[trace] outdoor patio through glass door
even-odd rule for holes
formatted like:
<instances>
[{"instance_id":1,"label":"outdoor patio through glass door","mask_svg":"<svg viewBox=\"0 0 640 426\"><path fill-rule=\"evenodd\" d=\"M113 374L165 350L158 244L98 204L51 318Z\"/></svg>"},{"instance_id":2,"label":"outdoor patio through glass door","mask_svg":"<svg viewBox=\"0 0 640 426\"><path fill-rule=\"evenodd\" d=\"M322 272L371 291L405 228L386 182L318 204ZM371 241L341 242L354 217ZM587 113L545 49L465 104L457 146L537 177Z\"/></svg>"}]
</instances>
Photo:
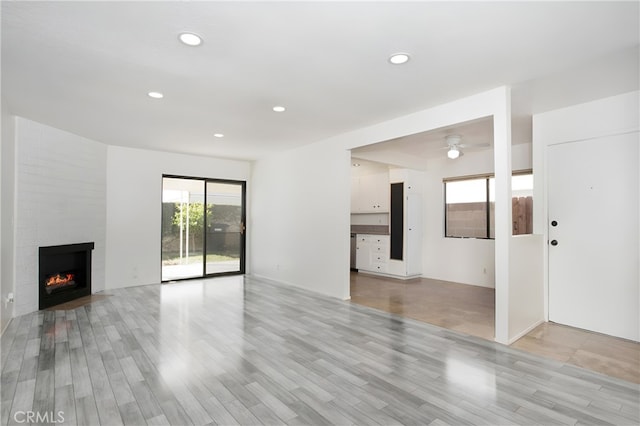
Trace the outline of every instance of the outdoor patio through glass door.
<instances>
[{"instance_id":1,"label":"outdoor patio through glass door","mask_svg":"<svg viewBox=\"0 0 640 426\"><path fill-rule=\"evenodd\" d=\"M162 281L168 281L226 274L242 274L245 270L245 198L246 186L245 182L171 176L163 176L162 205Z\"/></svg>"}]
</instances>

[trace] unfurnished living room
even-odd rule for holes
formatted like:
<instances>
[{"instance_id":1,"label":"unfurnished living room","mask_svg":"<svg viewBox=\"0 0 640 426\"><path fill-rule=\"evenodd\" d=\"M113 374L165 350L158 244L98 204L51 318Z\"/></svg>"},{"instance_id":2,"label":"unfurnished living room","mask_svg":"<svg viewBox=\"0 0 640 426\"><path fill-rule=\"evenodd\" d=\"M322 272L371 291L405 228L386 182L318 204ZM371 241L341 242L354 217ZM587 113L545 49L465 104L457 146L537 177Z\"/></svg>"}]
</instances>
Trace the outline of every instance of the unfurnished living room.
<instances>
[{"instance_id":1,"label":"unfurnished living room","mask_svg":"<svg viewBox=\"0 0 640 426\"><path fill-rule=\"evenodd\" d=\"M121 425L552 425L636 425L640 423L640 9L639 1L464 2L220 1L1 1L0 272L0 423L8 424Z\"/></svg>"}]
</instances>

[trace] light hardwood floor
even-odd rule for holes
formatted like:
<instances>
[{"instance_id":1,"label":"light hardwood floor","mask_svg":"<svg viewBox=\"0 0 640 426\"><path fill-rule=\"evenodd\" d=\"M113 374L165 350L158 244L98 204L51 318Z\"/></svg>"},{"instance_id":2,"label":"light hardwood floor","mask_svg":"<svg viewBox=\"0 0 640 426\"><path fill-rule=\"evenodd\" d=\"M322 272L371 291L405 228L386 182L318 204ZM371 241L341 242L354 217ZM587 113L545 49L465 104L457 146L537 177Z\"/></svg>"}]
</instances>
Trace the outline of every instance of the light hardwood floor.
<instances>
[{"instance_id":1,"label":"light hardwood floor","mask_svg":"<svg viewBox=\"0 0 640 426\"><path fill-rule=\"evenodd\" d=\"M494 305L495 293L493 289L428 279L398 280L359 273L351 272L351 302L397 314L493 341L494 337ZM636 383L640 383L640 343L552 323L544 323L512 345L512 347Z\"/></svg>"},{"instance_id":2,"label":"light hardwood floor","mask_svg":"<svg viewBox=\"0 0 640 426\"><path fill-rule=\"evenodd\" d=\"M1 338L2 356L1 423L18 424L26 412L62 412L66 424L95 425L141 424L350 425L579 424L638 424L640 420L640 389L635 384L387 312L329 298L255 278L239 276L114 290L112 295L71 310L43 311L15 318Z\"/></svg>"},{"instance_id":3,"label":"light hardwood floor","mask_svg":"<svg viewBox=\"0 0 640 426\"><path fill-rule=\"evenodd\" d=\"M489 340L494 341L495 307L495 289L420 278L408 280L401 280L359 273L351 271L351 302L397 314Z\"/></svg>"},{"instance_id":4,"label":"light hardwood floor","mask_svg":"<svg viewBox=\"0 0 640 426\"><path fill-rule=\"evenodd\" d=\"M513 344L512 347L547 357L640 384L640 343L553 323L543 323L531 332Z\"/></svg>"}]
</instances>

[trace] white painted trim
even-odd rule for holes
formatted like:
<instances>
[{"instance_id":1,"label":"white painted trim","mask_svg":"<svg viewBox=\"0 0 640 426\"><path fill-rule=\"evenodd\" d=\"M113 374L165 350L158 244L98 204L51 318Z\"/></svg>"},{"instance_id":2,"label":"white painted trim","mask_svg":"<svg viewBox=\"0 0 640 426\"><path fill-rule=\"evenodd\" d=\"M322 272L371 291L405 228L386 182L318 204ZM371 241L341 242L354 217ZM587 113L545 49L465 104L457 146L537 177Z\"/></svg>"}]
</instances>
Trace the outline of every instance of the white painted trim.
<instances>
[{"instance_id":1,"label":"white painted trim","mask_svg":"<svg viewBox=\"0 0 640 426\"><path fill-rule=\"evenodd\" d=\"M291 287L312 293L313 293L322 297L325 297L336 300L342 300L346 301L350 300L350 295L341 297L337 297L315 291L315 290L297 285L291 282L277 279L263 275L259 274L251 273L253 274L245 274L245 275L259 279L267 281L280 285Z\"/></svg>"},{"instance_id":2,"label":"white painted trim","mask_svg":"<svg viewBox=\"0 0 640 426\"><path fill-rule=\"evenodd\" d=\"M13 321L14 317L12 316L7 322L5 326L0 332L0 338L8 328L12 321Z\"/></svg>"},{"instance_id":3,"label":"white painted trim","mask_svg":"<svg viewBox=\"0 0 640 426\"><path fill-rule=\"evenodd\" d=\"M544 320L549 322L549 268L548 231L549 225L548 192L548 150L550 146L636 132L640 130L638 123L638 114L640 91L635 90L630 92L612 96L533 115L532 120L532 164L534 172L534 210L533 214L534 226L533 233L544 235L543 273ZM548 122L558 121L558 116L562 117L580 110L583 116L596 115L596 112L602 115L614 110L620 112L603 120L588 121L585 126L579 121L562 120L562 128L550 135L548 127Z\"/></svg>"},{"instance_id":4,"label":"white painted trim","mask_svg":"<svg viewBox=\"0 0 640 426\"><path fill-rule=\"evenodd\" d=\"M423 278L423 276L419 274L407 276L394 275L392 274L378 272L372 271L362 270L358 270L359 275L360 274L374 276L389 278L400 280L406 280L418 278Z\"/></svg>"},{"instance_id":5,"label":"white painted trim","mask_svg":"<svg viewBox=\"0 0 640 426\"><path fill-rule=\"evenodd\" d=\"M516 335L510 338L508 342L508 345L515 343L515 342L529 333L541 324L548 321L543 320L539 320Z\"/></svg>"}]
</instances>

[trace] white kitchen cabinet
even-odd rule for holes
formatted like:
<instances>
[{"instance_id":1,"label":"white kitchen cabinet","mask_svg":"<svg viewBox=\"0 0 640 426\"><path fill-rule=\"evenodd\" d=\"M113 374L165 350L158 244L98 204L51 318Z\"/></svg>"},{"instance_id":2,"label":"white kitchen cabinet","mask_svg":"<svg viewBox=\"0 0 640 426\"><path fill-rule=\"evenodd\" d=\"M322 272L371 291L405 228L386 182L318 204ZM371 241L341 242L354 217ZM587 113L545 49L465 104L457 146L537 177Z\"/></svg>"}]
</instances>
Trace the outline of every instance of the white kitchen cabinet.
<instances>
[{"instance_id":1,"label":"white kitchen cabinet","mask_svg":"<svg viewBox=\"0 0 640 426\"><path fill-rule=\"evenodd\" d=\"M352 177L351 198L351 213L389 213L389 177L387 172L356 177Z\"/></svg>"},{"instance_id":2,"label":"white kitchen cabinet","mask_svg":"<svg viewBox=\"0 0 640 426\"><path fill-rule=\"evenodd\" d=\"M357 234L356 253L356 268L360 271L386 273L388 268L389 256L389 235Z\"/></svg>"},{"instance_id":3,"label":"white kitchen cabinet","mask_svg":"<svg viewBox=\"0 0 640 426\"><path fill-rule=\"evenodd\" d=\"M370 258L371 254L371 246L369 242L368 236L363 234L357 234L356 239L357 239L356 246L356 269L360 270L364 270L370 268L370 264L371 262Z\"/></svg>"},{"instance_id":4,"label":"white kitchen cabinet","mask_svg":"<svg viewBox=\"0 0 640 426\"><path fill-rule=\"evenodd\" d=\"M411 170L394 169L391 174L390 179L391 184L400 184L402 188L402 199L395 201L390 210L391 234L390 243L392 247L387 272L399 278L410 278L422 275L422 197L420 191L420 185L423 173ZM401 219L401 225L394 226L394 218L398 214Z\"/></svg>"},{"instance_id":5,"label":"white kitchen cabinet","mask_svg":"<svg viewBox=\"0 0 640 426\"><path fill-rule=\"evenodd\" d=\"M352 213L361 213L388 212L391 235L357 234L356 267L359 271L402 279L418 277L422 274L422 205L421 184L424 178L422 172L405 169L391 169L388 174L361 176L352 181ZM392 206L391 184L399 184L395 188L394 202ZM375 198L384 200L377 209L378 203L371 203ZM375 188L384 187L384 191L376 192Z\"/></svg>"}]
</instances>

